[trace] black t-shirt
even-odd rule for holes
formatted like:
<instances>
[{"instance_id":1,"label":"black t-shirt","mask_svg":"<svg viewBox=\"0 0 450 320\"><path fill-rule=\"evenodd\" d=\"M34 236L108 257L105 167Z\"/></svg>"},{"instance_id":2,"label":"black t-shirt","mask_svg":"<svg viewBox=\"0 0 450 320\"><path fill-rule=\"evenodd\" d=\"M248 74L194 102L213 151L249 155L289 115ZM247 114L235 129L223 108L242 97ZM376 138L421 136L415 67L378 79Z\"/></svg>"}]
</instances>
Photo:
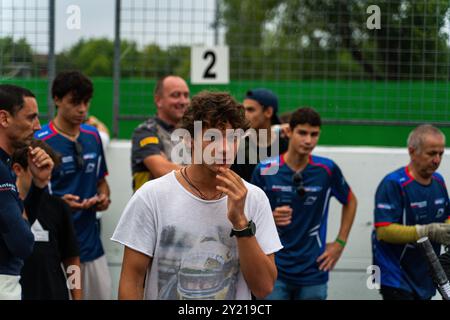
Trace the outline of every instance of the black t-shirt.
<instances>
[{"instance_id":1,"label":"black t-shirt","mask_svg":"<svg viewBox=\"0 0 450 320\"><path fill-rule=\"evenodd\" d=\"M36 220L32 226L32 230L36 239L32 255L26 260L21 273L21 280L23 300L35 300L39 299L52 300L69 300L69 294L64 271L62 265L62 261L68 258L79 256L79 250L75 234L72 220L70 207L61 199L46 193L43 196Z\"/></svg>"},{"instance_id":2,"label":"black t-shirt","mask_svg":"<svg viewBox=\"0 0 450 320\"><path fill-rule=\"evenodd\" d=\"M450 251L447 251L439 257L440 262L446 274L448 279L450 279Z\"/></svg>"},{"instance_id":3,"label":"black t-shirt","mask_svg":"<svg viewBox=\"0 0 450 320\"><path fill-rule=\"evenodd\" d=\"M277 156L286 152L288 148L289 141L287 138L281 137L279 139L279 143L278 152L275 150L272 151L274 144L264 147L267 150L261 150L263 147L258 146L251 137L245 137L245 144L243 148L241 143L240 149L234 163L230 168L237 173L240 177L248 182L252 182L251 181L252 174L254 170L258 163L268 158ZM239 154L243 150L245 150L245 163L238 164ZM252 157L250 150L252 150L256 156L256 162ZM260 155L264 155L261 158Z\"/></svg>"}]
</instances>

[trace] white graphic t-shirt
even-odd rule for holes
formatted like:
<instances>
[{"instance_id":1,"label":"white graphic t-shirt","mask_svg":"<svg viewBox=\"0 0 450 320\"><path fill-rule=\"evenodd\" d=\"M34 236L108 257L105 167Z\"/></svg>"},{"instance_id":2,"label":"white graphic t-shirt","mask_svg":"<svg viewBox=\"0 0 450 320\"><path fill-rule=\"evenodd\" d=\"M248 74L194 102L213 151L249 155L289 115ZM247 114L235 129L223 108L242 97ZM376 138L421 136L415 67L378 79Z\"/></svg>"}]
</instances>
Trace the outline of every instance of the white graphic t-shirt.
<instances>
[{"instance_id":1,"label":"white graphic t-shirt","mask_svg":"<svg viewBox=\"0 0 450 320\"><path fill-rule=\"evenodd\" d=\"M236 237L229 237L232 226L227 217L227 197L210 201L203 200L193 195L178 182L174 171L162 177L148 182L135 193L127 205L112 237L113 240L153 258L151 267L147 273L144 299L250 299L252 295L240 271ZM265 254L270 254L282 249L268 199L263 191L257 187L244 181L248 190L245 205L245 215L256 223L256 240Z\"/></svg>"}]
</instances>

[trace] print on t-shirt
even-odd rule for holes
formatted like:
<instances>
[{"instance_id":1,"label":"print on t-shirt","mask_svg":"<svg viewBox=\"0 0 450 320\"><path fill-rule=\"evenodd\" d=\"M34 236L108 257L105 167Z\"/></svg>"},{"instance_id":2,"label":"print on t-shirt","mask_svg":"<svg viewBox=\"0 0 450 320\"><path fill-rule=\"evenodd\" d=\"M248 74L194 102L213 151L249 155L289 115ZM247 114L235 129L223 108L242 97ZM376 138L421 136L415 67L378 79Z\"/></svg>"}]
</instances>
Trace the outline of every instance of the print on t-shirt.
<instances>
[{"instance_id":1,"label":"print on t-shirt","mask_svg":"<svg viewBox=\"0 0 450 320\"><path fill-rule=\"evenodd\" d=\"M163 229L160 244L158 262L159 279L158 284L159 290L158 299L181 299L185 300L198 299L233 299L236 295L236 286L239 269L237 254L236 241L229 237L229 230L218 227L216 233L208 235L202 234L201 235L177 229L172 226L168 226Z\"/></svg>"}]
</instances>

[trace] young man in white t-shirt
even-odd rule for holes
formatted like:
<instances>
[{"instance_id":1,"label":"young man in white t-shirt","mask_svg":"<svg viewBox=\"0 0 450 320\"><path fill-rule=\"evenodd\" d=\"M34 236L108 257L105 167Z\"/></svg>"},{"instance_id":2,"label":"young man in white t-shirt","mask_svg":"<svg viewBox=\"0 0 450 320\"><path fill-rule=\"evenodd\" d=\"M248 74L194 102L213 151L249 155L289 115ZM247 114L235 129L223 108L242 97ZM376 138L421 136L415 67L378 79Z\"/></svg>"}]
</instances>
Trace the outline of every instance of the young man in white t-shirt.
<instances>
[{"instance_id":1,"label":"young man in white t-shirt","mask_svg":"<svg viewBox=\"0 0 450 320\"><path fill-rule=\"evenodd\" d=\"M182 121L182 127L193 139L188 140L188 145L191 150L193 164L147 183L136 192L126 207L112 238L125 246L119 289L119 299L250 299L252 293L258 298L263 298L271 292L277 275L273 254L282 248L277 232L269 202L262 190L244 181L229 168L233 162L238 145L238 136L230 133L230 129L247 129L243 106L238 103L227 93L203 92L192 98L191 106ZM200 134L194 124L201 120Z\"/></svg>"}]
</instances>

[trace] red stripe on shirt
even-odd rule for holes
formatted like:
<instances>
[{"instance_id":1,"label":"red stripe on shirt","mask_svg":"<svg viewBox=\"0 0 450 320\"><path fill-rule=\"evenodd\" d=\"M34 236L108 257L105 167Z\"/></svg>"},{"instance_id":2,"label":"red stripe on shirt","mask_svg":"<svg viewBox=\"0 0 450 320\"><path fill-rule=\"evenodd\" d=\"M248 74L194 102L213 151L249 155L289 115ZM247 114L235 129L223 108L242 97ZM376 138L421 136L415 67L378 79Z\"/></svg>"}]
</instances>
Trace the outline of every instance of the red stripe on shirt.
<instances>
[{"instance_id":1,"label":"red stripe on shirt","mask_svg":"<svg viewBox=\"0 0 450 320\"><path fill-rule=\"evenodd\" d=\"M375 227L382 227L387 226L392 224L392 222L377 222L379 223L375 223Z\"/></svg>"},{"instance_id":2,"label":"red stripe on shirt","mask_svg":"<svg viewBox=\"0 0 450 320\"><path fill-rule=\"evenodd\" d=\"M309 164L310 164L314 166L318 166L324 168L327 172L330 177L332 175L331 172L330 168L324 164L318 163L313 162L312 157L310 154L309 159Z\"/></svg>"}]
</instances>

